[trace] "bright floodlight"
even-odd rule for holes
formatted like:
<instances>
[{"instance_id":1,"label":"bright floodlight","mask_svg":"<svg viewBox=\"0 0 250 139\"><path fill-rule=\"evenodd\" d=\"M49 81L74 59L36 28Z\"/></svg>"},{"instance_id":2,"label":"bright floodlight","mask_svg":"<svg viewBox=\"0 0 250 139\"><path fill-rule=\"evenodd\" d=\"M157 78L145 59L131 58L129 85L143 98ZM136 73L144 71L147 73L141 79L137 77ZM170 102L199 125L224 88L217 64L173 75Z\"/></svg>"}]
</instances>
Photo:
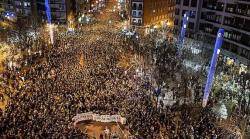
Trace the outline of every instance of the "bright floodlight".
<instances>
[{"instance_id":1,"label":"bright floodlight","mask_svg":"<svg viewBox=\"0 0 250 139\"><path fill-rule=\"evenodd\" d=\"M180 43L179 47L182 48L182 47L184 40L187 27L189 15L190 15L189 11L186 11L183 18L183 22L181 30L179 37L179 45Z\"/></svg>"},{"instance_id":2,"label":"bright floodlight","mask_svg":"<svg viewBox=\"0 0 250 139\"><path fill-rule=\"evenodd\" d=\"M49 0L45 0L46 13L49 26L49 30L50 38L52 45L54 43L53 32L53 27L51 23L51 12L49 2Z\"/></svg>"},{"instance_id":3,"label":"bright floodlight","mask_svg":"<svg viewBox=\"0 0 250 139\"><path fill-rule=\"evenodd\" d=\"M214 76L214 74L216 69L217 59L220 52L220 49L222 45L224 33L224 29L219 29L219 32L218 30L216 41L214 50L210 66L209 72L207 78L207 80L204 92L203 101L202 105L204 108L207 104L208 98L212 87Z\"/></svg>"}]
</instances>

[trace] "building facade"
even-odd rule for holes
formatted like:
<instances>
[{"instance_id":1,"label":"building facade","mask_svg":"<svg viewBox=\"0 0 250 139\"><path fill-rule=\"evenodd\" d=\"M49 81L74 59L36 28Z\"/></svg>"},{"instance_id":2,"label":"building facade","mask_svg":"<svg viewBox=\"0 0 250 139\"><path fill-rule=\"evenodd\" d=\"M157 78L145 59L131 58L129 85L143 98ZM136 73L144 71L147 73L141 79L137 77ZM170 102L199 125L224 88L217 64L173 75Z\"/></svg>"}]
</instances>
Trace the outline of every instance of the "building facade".
<instances>
[{"instance_id":1,"label":"building facade","mask_svg":"<svg viewBox=\"0 0 250 139\"><path fill-rule=\"evenodd\" d=\"M55 23L66 23L67 21L67 13L66 4L66 0L50 0L49 3L51 10L51 14L52 22ZM37 0L37 8L38 14L40 18L40 21L41 19L43 23L44 22L47 20L45 4L45 0Z\"/></svg>"},{"instance_id":2,"label":"building facade","mask_svg":"<svg viewBox=\"0 0 250 139\"><path fill-rule=\"evenodd\" d=\"M5 4L4 0L0 0L0 12L3 11L4 11L5 7L5 6L4 2Z\"/></svg>"},{"instance_id":3,"label":"building facade","mask_svg":"<svg viewBox=\"0 0 250 139\"><path fill-rule=\"evenodd\" d=\"M210 42L214 42L212 41L215 40L216 34L219 28L224 28L225 30L223 49L234 53L240 56L245 58L250 59L250 1L246 0L229 0L225 1L217 0L176 0L175 19L174 23L177 30L181 28L183 14L188 10L190 13L190 18L188 26L188 36L193 37L206 36L202 38L204 38Z\"/></svg>"},{"instance_id":4,"label":"building facade","mask_svg":"<svg viewBox=\"0 0 250 139\"><path fill-rule=\"evenodd\" d=\"M34 20L32 21L45 22L47 19L46 15L45 0L3 0L3 5L5 11L15 12L16 15L21 19L23 19L28 18ZM53 23L66 23L67 21L67 16L71 14L69 13L75 13L76 10L75 5L76 5L75 0L49 0L51 10L52 20Z\"/></svg>"},{"instance_id":5,"label":"building facade","mask_svg":"<svg viewBox=\"0 0 250 139\"><path fill-rule=\"evenodd\" d=\"M14 0L13 3L14 1L13 5L15 10L13 11L18 15L16 16L25 17L31 16L32 10L31 6L32 0Z\"/></svg>"},{"instance_id":6,"label":"building facade","mask_svg":"<svg viewBox=\"0 0 250 139\"><path fill-rule=\"evenodd\" d=\"M13 4L13 0L0 0L0 12L4 12L4 11L12 9L13 11L14 9Z\"/></svg>"},{"instance_id":7,"label":"building facade","mask_svg":"<svg viewBox=\"0 0 250 139\"><path fill-rule=\"evenodd\" d=\"M225 29L224 42L223 48L239 55L248 59L250 59L250 1L236 0L227 1L219 2L211 2L207 0L204 0L202 6L201 16L199 29L207 35L213 38L216 36L217 29L221 27Z\"/></svg>"},{"instance_id":8,"label":"building facade","mask_svg":"<svg viewBox=\"0 0 250 139\"><path fill-rule=\"evenodd\" d=\"M173 21L174 13L174 7L175 5L174 0L131 0L131 4L130 7L131 11L130 15L130 21L132 25L139 26L149 26L158 24L162 24L164 22L171 22Z\"/></svg>"},{"instance_id":9,"label":"building facade","mask_svg":"<svg viewBox=\"0 0 250 139\"><path fill-rule=\"evenodd\" d=\"M19 17L27 17L31 16L34 12L32 12L33 8L34 5L35 7L36 0L2 0L3 2L4 11L5 10L11 12L15 12L15 14Z\"/></svg>"},{"instance_id":10,"label":"building facade","mask_svg":"<svg viewBox=\"0 0 250 139\"><path fill-rule=\"evenodd\" d=\"M16 22L17 20L15 19L17 19L23 23L25 22L25 25L29 25L34 23L37 16L36 5L36 0L3 0L2 8L3 7L2 11L5 18L9 20L7 21L12 21Z\"/></svg>"},{"instance_id":11,"label":"building facade","mask_svg":"<svg viewBox=\"0 0 250 139\"><path fill-rule=\"evenodd\" d=\"M14 7L13 0L3 0L4 2L4 7L5 9L4 10L14 11Z\"/></svg>"},{"instance_id":12,"label":"building facade","mask_svg":"<svg viewBox=\"0 0 250 139\"><path fill-rule=\"evenodd\" d=\"M79 13L83 14L95 12L102 9L105 5L105 3L108 1L104 0L76 0L76 10L79 15Z\"/></svg>"},{"instance_id":13,"label":"building facade","mask_svg":"<svg viewBox=\"0 0 250 139\"><path fill-rule=\"evenodd\" d=\"M182 19L186 11L190 11L189 21L188 24L187 33L188 35L192 35L194 33L198 32L199 28L199 24L200 8L201 1L199 0L176 0L175 16L174 23L175 27L177 30L180 29L180 28L182 24Z\"/></svg>"}]
</instances>

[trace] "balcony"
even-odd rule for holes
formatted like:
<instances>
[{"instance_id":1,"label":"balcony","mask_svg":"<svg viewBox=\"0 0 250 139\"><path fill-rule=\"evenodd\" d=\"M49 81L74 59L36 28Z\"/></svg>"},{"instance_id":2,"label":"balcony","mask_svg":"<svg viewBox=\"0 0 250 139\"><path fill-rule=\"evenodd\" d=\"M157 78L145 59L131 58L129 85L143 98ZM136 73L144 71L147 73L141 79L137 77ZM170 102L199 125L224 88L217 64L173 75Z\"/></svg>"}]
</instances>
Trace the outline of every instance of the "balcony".
<instances>
[{"instance_id":1,"label":"balcony","mask_svg":"<svg viewBox=\"0 0 250 139\"><path fill-rule=\"evenodd\" d=\"M214 12L202 12L201 16L201 20L202 19L206 21L213 22L214 23L221 24L222 18L222 16L220 15L216 15L216 13Z\"/></svg>"},{"instance_id":2,"label":"balcony","mask_svg":"<svg viewBox=\"0 0 250 139\"><path fill-rule=\"evenodd\" d=\"M224 3L218 2L210 2L204 1L203 6L202 7L210 10L223 11L224 7Z\"/></svg>"},{"instance_id":3,"label":"balcony","mask_svg":"<svg viewBox=\"0 0 250 139\"><path fill-rule=\"evenodd\" d=\"M141 18L143 14L142 11L134 10L132 10L132 17L139 18Z\"/></svg>"},{"instance_id":4,"label":"balcony","mask_svg":"<svg viewBox=\"0 0 250 139\"><path fill-rule=\"evenodd\" d=\"M133 3L132 6L132 10L143 10L143 4L141 3Z\"/></svg>"},{"instance_id":5,"label":"balcony","mask_svg":"<svg viewBox=\"0 0 250 139\"><path fill-rule=\"evenodd\" d=\"M227 26L232 27L242 32L246 31L250 32L250 28L249 23L250 25L250 20L245 19L237 17L229 17L225 16L225 18L223 24Z\"/></svg>"},{"instance_id":6,"label":"balcony","mask_svg":"<svg viewBox=\"0 0 250 139\"><path fill-rule=\"evenodd\" d=\"M250 17L250 8L249 10L250 6L249 4L249 6L245 5L238 5L238 8L237 8L235 13L239 15L248 16Z\"/></svg>"},{"instance_id":7,"label":"balcony","mask_svg":"<svg viewBox=\"0 0 250 139\"><path fill-rule=\"evenodd\" d=\"M142 24L142 19L140 18L132 18L132 24L136 26L141 26Z\"/></svg>"},{"instance_id":8,"label":"balcony","mask_svg":"<svg viewBox=\"0 0 250 139\"><path fill-rule=\"evenodd\" d=\"M250 5L244 4L227 4L227 6L225 10L227 13L232 13L238 15L246 16L250 17Z\"/></svg>"},{"instance_id":9,"label":"balcony","mask_svg":"<svg viewBox=\"0 0 250 139\"><path fill-rule=\"evenodd\" d=\"M243 55L238 53L236 48L235 50L229 49L226 47L229 45L233 45L238 46L234 48L240 47L247 50L250 50L250 49L249 45L247 45L231 40L227 38L224 38L225 43L224 41L222 48L230 51L231 52L235 53L233 54L238 54L239 56L243 56L240 58L248 58L249 60L248 56ZM207 37L207 38L211 37L214 39L212 39L213 41L216 37L216 33L215 35L208 32L204 32L203 30L203 32ZM248 63L247 61L246 63Z\"/></svg>"},{"instance_id":10,"label":"balcony","mask_svg":"<svg viewBox=\"0 0 250 139\"><path fill-rule=\"evenodd\" d=\"M225 28L225 31L224 38L232 43L233 41L233 43L238 45L239 46L243 47L247 49L250 49L250 35L248 35L239 31L231 29ZM204 32L205 33L212 34L210 35L216 36L217 32L219 28L219 26L207 23L201 23L200 26L200 30Z\"/></svg>"},{"instance_id":11,"label":"balcony","mask_svg":"<svg viewBox=\"0 0 250 139\"><path fill-rule=\"evenodd\" d=\"M217 15L207 15L204 19L204 20L215 23L220 24L221 24L221 18L222 20L221 16Z\"/></svg>"}]
</instances>

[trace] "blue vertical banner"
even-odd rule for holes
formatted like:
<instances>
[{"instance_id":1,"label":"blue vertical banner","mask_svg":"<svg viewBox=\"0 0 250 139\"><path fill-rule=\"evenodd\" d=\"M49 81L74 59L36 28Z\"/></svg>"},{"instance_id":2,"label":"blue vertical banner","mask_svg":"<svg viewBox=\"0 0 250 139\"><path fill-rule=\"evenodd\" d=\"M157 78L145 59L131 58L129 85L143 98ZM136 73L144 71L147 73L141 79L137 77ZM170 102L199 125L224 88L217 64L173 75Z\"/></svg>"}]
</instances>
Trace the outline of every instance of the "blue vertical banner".
<instances>
[{"instance_id":1,"label":"blue vertical banner","mask_svg":"<svg viewBox=\"0 0 250 139\"><path fill-rule=\"evenodd\" d=\"M49 3L49 0L45 0L45 5L47 18L48 23L51 24L51 11Z\"/></svg>"},{"instance_id":2,"label":"blue vertical banner","mask_svg":"<svg viewBox=\"0 0 250 139\"><path fill-rule=\"evenodd\" d=\"M187 10L184 15L183 20L181 31L179 37L179 47L182 48L184 41L186 31L187 27L190 14L189 10L188 12Z\"/></svg>"},{"instance_id":3,"label":"blue vertical banner","mask_svg":"<svg viewBox=\"0 0 250 139\"><path fill-rule=\"evenodd\" d=\"M52 21L51 17L51 13L50 4L49 5L50 1L49 0L45 0L45 5L47 18L49 31L50 37L50 41L52 45L54 42L54 38L53 29L52 23L51 19Z\"/></svg>"},{"instance_id":4,"label":"blue vertical banner","mask_svg":"<svg viewBox=\"0 0 250 139\"><path fill-rule=\"evenodd\" d=\"M214 75L216 68L217 61L220 51L221 46L222 46L224 34L224 29L219 29L219 32L218 30L215 46L213 53L212 59L210 63L209 74L208 72L207 80L204 92L203 101L202 105L204 108L207 104L208 98L211 91L212 86L214 77Z\"/></svg>"}]
</instances>

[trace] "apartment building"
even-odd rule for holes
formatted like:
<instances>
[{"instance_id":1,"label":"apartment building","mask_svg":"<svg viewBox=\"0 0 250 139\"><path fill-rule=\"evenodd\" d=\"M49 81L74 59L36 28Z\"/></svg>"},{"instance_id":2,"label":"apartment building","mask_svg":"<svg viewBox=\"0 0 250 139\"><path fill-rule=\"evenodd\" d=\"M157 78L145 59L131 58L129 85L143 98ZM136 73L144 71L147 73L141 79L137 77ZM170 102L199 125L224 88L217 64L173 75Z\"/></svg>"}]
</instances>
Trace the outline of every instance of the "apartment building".
<instances>
[{"instance_id":1,"label":"apartment building","mask_svg":"<svg viewBox=\"0 0 250 139\"><path fill-rule=\"evenodd\" d=\"M52 22L55 23L66 23L67 21L67 13L66 4L66 0L50 0L49 3L51 10L51 14ZM45 0L37 0L37 8L38 14L40 18L41 21L42 19L42 22L48 21L47 20L45 4Z\"/></svg>"},{"instance_id":2,"label":"apartment building","mask_svg":"<svg viewBox=\"0 0 250 139\"><path fill-rule=\"evenodd\" d=\"M14 3L13 5L15 10L14 10L17 15L18 16L23 17L27 17L32 15L30 14L33 14L32 10L32 6L35 6L31 4L35 1L31 0L15 0L13 1Z\"/></svg>"},{"instance_id":3,"label":"apartment building","mask_svg":"<svg viewBox=\"0 0 250 139\"><path fill-rule=\"evenodd\" d=\"M219 28L224 28L225 30L223 49L234 53L240 56L245 58L250 59L250 1L248 0L189 0L176 0L175 19L174 21L176 30L180 29L182 22L182 18L185 11L190 11L190 18L188 26L188 31L187 35L192 37L206 36L202 38L205 39L212 43L214 39L215 41L216 34Z\"/></svg>"},{"instance_id":4,"label":"apartment building","mask_svg":"<svg viewBox=\"0 0 250 139\"><path fill-rule=\"evenodd\" d=\"M6 11L13 12L21 19L31 19L30 21L46 22L47 20L45 2L45 0L1 0L0 3L1 5L1 1L5 1L3 3L5 9L4 10ZM72 15L75 16L76 14L76 4L77 6L76 0L49 0L49 3L51 10L52 23L67 23L69 18L72 19Z\"/></svg>"},{"instance_id":5,"label":"apartment building","mask_svg":"<svg viewBox=\"0 0 250 139\"><path fill-rule=\"evenodd\" d=\"M3 4L3 10L2 10L4 17L10 21L14 21L14 23L18 19L24 23L25 21L25 25L29 25L35 23L36 21L37 14L36 9L36 0L2 0Z\"/></svg>"},{"instance_id":6,"label":"apartment building","mask_svg":"<svg viewBox=\"0 0 250 139\"><path fill-rule=\"evenodd\" d=\"M175 4L174 0L131 0L131 4L130 6L131 11L130 16L131 14L130 20L131 24L137 26L149 26L157 24L161 24L164 22L173 22L174 12L174 8Z\"/></svg>"},{"instance_id":7,"label":"apartment building","mask_svg":"<svg viewBox=\"0 0 250 139\"><path fill-rule=\"evenodd\" d=\"M6 11L7 10L11 10L9 9L14 10L13 3L12 5L13 1L14 0L0 0L0 12Z\"/></svg>"},{"instance_id":8,"label":"apartment building","mask_svg":"<svg viewBox=\"0 0 250 139\"><path fill-rule=\"evenodd\" d=\"M15 12L18 17L27 17L32 15L30 14L35 12L32 12L32 7L35 6L35 1L37 0L2 0L3 2L3 4L4 10L12 12Z\"/></svg>"},{"instance_id":9,"label":"apartment building","mask_svg":"<svg viewBox=\"0 0 250 139\"><path fill-rule=\"evenodd\" d=\"M204 0L202 6L201 16L199 29L211 38L215 38L217 30L221 27L225 29L223 50L224 49L225 49L237 54L248 59L250 59L250 1L237 0L225 1L219 1L211 2L208 0Z\"/></svg>"},{"instance_id":10,"label":"apartment building","mask_svg":"<svg viewBox=\"0 0 250 139\"><path fill-rule=\"evenodd\" d=\"M182 19L186 11L189 11L189 19L187 31L188 36L192 36L194 32L195 33L198 32L199 28L199 24L200 8L201 1L199 0L176 0L175 16L174 23L176 29L179 30L182 24Z\"/></svg>"},{"instance_id":11,"label":"apartment building","mask_svg":"<svg viewBox=\"0 0 250 139\"><path fill-rule=\"evenodd\" d=\"M4 0L0 0L0 12L3 11L4 11L5 7Z\"/></svg>"}]
</instances>

